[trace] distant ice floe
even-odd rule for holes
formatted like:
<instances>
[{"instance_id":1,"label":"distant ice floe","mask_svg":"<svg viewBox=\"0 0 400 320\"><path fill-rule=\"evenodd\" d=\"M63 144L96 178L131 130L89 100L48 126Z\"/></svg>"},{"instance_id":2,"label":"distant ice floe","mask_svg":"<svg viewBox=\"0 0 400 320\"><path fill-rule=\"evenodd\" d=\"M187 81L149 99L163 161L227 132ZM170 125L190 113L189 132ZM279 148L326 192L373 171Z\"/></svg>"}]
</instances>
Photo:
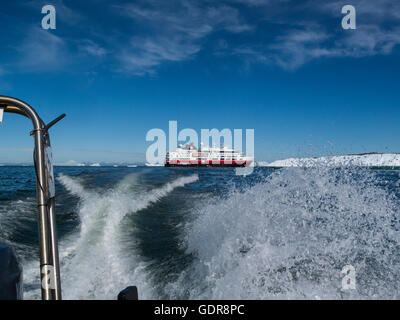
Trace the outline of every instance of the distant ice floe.
<instances>
[{"instance_id":1,"label":"distant ice floe","mask_svg":"<svg viewBox=\"0 0 400 320\"><path fill-rule=\"evenodd\" d=\"M55 164L55 166L85 166L85 164L84 163L80 163L74 160L70 160L64 163Z\"/></svg>"},{"instance_id":2,"label":"distant ice floe","mask_svg":"<svg viewBox=\"0 0 400 320\"><path fill-rule=\"evenodd\" d=\"M99 167L102 165L99 163L94 163L89 166L91 167Z\"/></svg>"},{"instance_id":3,"label":"distant ice floe","mask_svg":"<svg viewBox=\"0 0 400 320\"><path fill-rule=\"evenodd\" d=\"M56 163L55 166L78 167L82 167L86 166L91 167L112 167L116 168L121 167L129 167L134 168L139 166L139 164L135 164L115 163L102 163L104 162L97 163L93 163L89 162L81 163L74 160L69 160L69 161L62 163Z\"/></svg>"},{"instance_id":4,"label":"distant ice floe","mask_svg":"<svg viewBox=\"0 0 400 320\"><path fill-rule=\"evenodd\" d=\"M165 165L161 164L157 164L145 163L145 166L152 167L161 167Z\"/></svg>"},{"instance_id":5,"label":"distant ice floe","mask_svg":"<svg viewBox=\"0 0 400 320\"><path fill-rule=\"evenodd\" d=\"M283 160L279 160L269 163L261 161L257 162L257 166L270 167L309 167L325 165L325 166L342 167L352 166L369 167L400 167L400 154L384 154L372 153L370 154L350 155L322 157L316 158L291 158Z\"/></svg>"}]
</instances>

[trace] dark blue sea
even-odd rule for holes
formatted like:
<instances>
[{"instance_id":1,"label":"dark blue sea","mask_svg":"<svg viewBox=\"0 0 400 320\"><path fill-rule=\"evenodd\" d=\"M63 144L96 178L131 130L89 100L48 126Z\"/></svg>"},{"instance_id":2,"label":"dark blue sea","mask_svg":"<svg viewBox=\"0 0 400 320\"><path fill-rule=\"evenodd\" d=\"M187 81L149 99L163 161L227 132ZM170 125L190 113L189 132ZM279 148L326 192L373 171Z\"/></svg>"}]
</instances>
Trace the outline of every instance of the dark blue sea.
<instances>
[{"instance_id":1,"label":"dark blue sea","mask_svg":"<svg viewBox=\"0 0 400 320\"><path fill-rule=\"evenodd\" d=\"M327 167L275 169L269 168L256 168L254 173L245 177L235 175L234 169L192 169L153 167L56 167L57 213L63 295L64 299L115 299L120 291L131 284L139 287L139 299L400 299L400 171L356 168L331 168ZM24 268L24 299L40 299L40 292L35 179L33 167L0 167L0 242L13 245ZM344 290L342 268L348 265L353 266L356 273L356 288Z\"/></svg>"}]
</instances>

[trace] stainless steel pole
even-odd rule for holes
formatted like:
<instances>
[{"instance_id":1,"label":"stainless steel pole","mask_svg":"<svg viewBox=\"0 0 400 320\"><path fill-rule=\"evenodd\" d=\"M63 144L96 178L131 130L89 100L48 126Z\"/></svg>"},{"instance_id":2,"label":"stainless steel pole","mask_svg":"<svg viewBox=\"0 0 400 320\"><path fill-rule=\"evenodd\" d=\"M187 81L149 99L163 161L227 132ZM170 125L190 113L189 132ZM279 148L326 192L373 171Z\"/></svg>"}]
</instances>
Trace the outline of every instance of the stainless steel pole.
<instances>
[{"instance_id":1,"label":"stainless steel pole","mask_svg":"<svg viewBox=\"0 0 400 320\"><path fill-rule=\"evenodd\" d=\"M37 185L38 221L40 256L41 291L43 300L61 300L61 286L56 226L55 211L55 197L50 195L49 190L48 180L50 172L47 166L46 153L46 146L50 148L50 142L47 131L43 122L33 108L23 101L10 97L0 96L0 103L3 107L5 112L15 113L23 115L31 119L33 126L32 136L34 136L35 148L34 156Z\"/></svg>"},{"instance_id":2,"label":"stainless steel pole","mask_svg":"<svg viewBox=\"0 0 400 320\"><path fill-rule=\"evenodd\" d=\"M45 191L47 187L46 176L43 139L43 135L41 129L34 131L35 147L35 157L37 180L37 197L39 214L38 218L40 253L40 263L41 281L42 299L47 300L53 300L54 296L51 289L52 273L52 256L49 219L48 211L47 196Z\"/></svg>"},{"instance_id":3,"label":"stainless steel pole","mask_svg":"<svg viewBox=\"0 0 400 320\"><path fill-rule=\"evenodd\" d=\"M54 269L55 296L55 300L62 300L61 287L61 280L59 260L58 245L58 240L56 226L55 203L55 199L54 197L50 199L49 213L50 233L52 245L52 258L53 258L52 262Z\"/></svg>"}]
</instances>

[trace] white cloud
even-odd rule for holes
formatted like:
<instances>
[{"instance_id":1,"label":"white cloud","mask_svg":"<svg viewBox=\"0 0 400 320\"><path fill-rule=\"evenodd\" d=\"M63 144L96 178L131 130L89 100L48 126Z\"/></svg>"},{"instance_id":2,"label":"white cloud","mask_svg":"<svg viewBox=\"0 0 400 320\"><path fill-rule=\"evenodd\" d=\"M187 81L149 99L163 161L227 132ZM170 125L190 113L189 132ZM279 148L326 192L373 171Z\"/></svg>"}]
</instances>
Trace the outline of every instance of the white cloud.
<instances>
[{"instance_id":1,"label":"white cloud","mask_svg":"<svg viewBox=\"0 0 400 320\"><path fill-rule=\"evenodd\" d=\"M108 54L107 50L91 40L74 40L59 36L54 32L42 29L38 27L31 27L26 36L15 48L18 54L16 62L10 66L15 67L21 72L51 72L63 70L67 67L81 64L90 57L98 58L102 58Z\"/></svg>"},{"instance_id":2,"label":"white cloud","mask_svg":"<svg viewBox=\"0 0 400 320\"><path fill-rule=\"evenodd\" d=\"M341 40L337 41L336 46L341 55L357 57L370 56L380 54L387 54L391 53L394 47L400 43L400 27L396 27L392 29L384 29L376 25L365 25L359 27L356 32L352 32L349 36Z\"/></svg>"},{"instance_id":3,"label":"white cloud","mask_svg":"<svg viewBox=\"0 0 400 320\"><path fill-rule=\"evenodd\" d=\"M330 37L324 31L302 30L295 30L285 36L279 37L278 38L275 43L269 46L269 55L271 60L275 62L280 66L286 69L294 69L314 58L318 58L324 56L329 55L329 50L322 48L320 44Z\"/></svg>"},{"instance_id":4,"label":"white cloud","mask_svg":"<svg viewBox=\"0 0 400 320\"><path fill-rule=\"evenodd\" d=\"M172 1L167 3L163 1L151 1L149 5L130 4L118 8L121 14L130 18L134 21L139 22L147 28L148 35L132 37L128 47L124 47L119 58L123 65L124 70L138 74L150 73L154 72L154 68L164 62L173 61L180 61L189 59L202 49L204 39L215 31L224 31L232 33L239 33L252 30L251 26L242 21L238 10L226 5L216 4L204 6L200 6L197 1Z\"/></svg>"},{"instance_id":5,"label":"white cloud","mask_svg":"<svg viewBox=\"0 0 400 320\"><path fill-rule=\"evenodd\" d=\"M378 3L371 0L361 0L356 3L357 17L357 30L344 30L340 27L342 18L341 9L345 3L341 1L320 2L309 1L300 8L292 7L292 14L305 9L312 14L311 18L294 20L291 29L282 28L282 32L277 32L272 43L263 45L250 43L246 45L242 45L235 49L233 53L241 56L254 63L264 63L277 65L288 70L294 70L315 59L337 57L350 57L357 58L369 56L391 54L400 41L400 1L384 0ZM329 19L337 19L337 24L333 26ZM274 22L274 18L270 18L269 22Z\"/></svg>"},{"instance_id":6,"label":"white cloud","mask_svg":"<svg viewBox=\"0 0 400 320\"><path fill-rule=\"evenodd\" d=\"M65 66L66 62L70 59L67 59L68 53L67 44L63 39L52 33L37 27L29 29L27 36L16 49L20 53L20 57L18 65L24 71L32 72L33 71L51 71L59 69Z\"/></svg>"},{"instance_id":7,"label":"white cloud","mask_svg":"<svg viewBox=\"0 0 400 320\"><path fill-rule=\"evenodd\" d=\"M320 44L322 43L330 38L326 32L300 29L301 30L293 30L282 36L278 36L272 44L257 46L243 46L235 49L233 54L246 58L248 63L254 62L272 65L277 65L286 70L294 70L312 59L329 56L333 54L330 49L325 48Z\"/></svg>"},{"instance_id":8,"label":"white cloud","mask_svg":"<svg viewBox=\"0 0 400 320\"><path fill-rule=\"evenodd\" d=\"M345 3L341 1L329 1L325 2L310 0L300 4L294 1L285 0L284 3L292 3L291 7L286 7L288 17L292 16L289 30L285 25L271 32L271 42L262 44L253 40L231 43L226 53L244 57L247 62L274 64L288 70L294 70L315 59L338 57L361 57L391 53L400 42L400 22L392 19L400 17L400 2L392 0L384 0L378 4L371 0L360 0L356 5L358 26L357 30L345 31L340 28L342 16L341 9ZM282 24L284 12L275 17L268 12L279 12L279 3L267 0L226 0L217 4L205 1L209 5L201 6L193 1L171 1L172 6L165 5L159 1L153 0L150 6L129 5L123 8L125 14L146 24L155 32L147 38L136 38L134 43L121 57L125 67L138 73L154 72L154 68L165 61L177 61L189 59L204 48L204 41L212 34L222 30L234 33L254 30L261 27L254 21L254 25L247 24L239 11L231 5L239 4L260 8L259 15L266 14L263 20L271 23ZM296 13L304 13L304 9L308 11L308 18L297 17ZM383 26L386 21L391 20L391 27ZM337 19L337 26L332 25L332 19ZM221 51L217 50L216 54L221 57Z\"/></svg>"},{"instance_id":9,"label":"white cloud","mask_svg":"<svg viewBox=\"0 0 400 320\"><path fill-rule=\"evenodd\" d=\"M326 57L351 57L355 58L378 55L387 54L391 53L394 47L400 43L400 28L397 27L391 30L382 30L378 25L360 25L357 30L349 32L343 33L341 37L333 37L333 35L323 31L308 31L300 30L294 31L287 36L278 38L276 43L270 46L272 53L267 53L278 65L284 68L293 70L314 59Z\"/></svg>"},{"instance_id":10,"label":"white cloud","mask_svg":"<svg viewBox=\"0 0 400 320\"><path fill-rule=\"evenodd\" d=\"M109 52L104 48L102 47L98 44L91 40L85 40L80 43L79 48L81 51L92 56L99 57L104 57Z\"/></svg>"},{"instance_id":11,"label":"white cloud","mask_svg":"<svg viewBox=\"0 0 400 320\"><path fill-rule=\"evenodd\" d=\"M62 0L56 0L56 7L62 21L68 22L70 28L75 28L68 38L59 36L60 33L44 31L36 27L29 30L24 40L15 48L19 53L20 66L25 71L50 71L59 70L70 64L79 64L85 66L97 66L104 61L113 65L113 70L130 74L141 75L155 73L161 64L194 59L199 52L213 47L215 56L221 58L227 55L236 55L248 63L262 63L276 65L287 70L294 70L313 60L324 58L343 57L360 57L389 54L400 44L400 0L383 0L379 2L372 0L358 0L355 4L357 11L357 30L341 30L341 9L345 2L340 0L324 1L309 0L300 2L292 0L273 1L269 0L223 0L219 1L203 0L139 0L134 3L125 3L117 5L104 3L104 10L108 10L111 21L120 21L124 29L117 24L106 27L95 25L99 29L83 28L81 22L90 19L91 12L85 12L86 16L66 6ZM217 47L210 45L210 39L215 42L215 38L222 39ZM86 33L78 40L75 35L81 31Z\"/></svg>"},{"instance_id":12,"label":"white cloud","mask_svg":"<svg viewBox=\"0 0 400 320\"><path fill-rule=\"evenodd\" d=\"M176 37L170 39L163 37L156 39L136 37L131 40L131 46L122 51L119 56L120 61L123 63L123 71L138 75L155 72L153 67L157 66L163 62L170 61L177 61L186 60L200 50L200 46L194 43L189 42L181 37L176 36Z\"/></svg>"}]
</instances>

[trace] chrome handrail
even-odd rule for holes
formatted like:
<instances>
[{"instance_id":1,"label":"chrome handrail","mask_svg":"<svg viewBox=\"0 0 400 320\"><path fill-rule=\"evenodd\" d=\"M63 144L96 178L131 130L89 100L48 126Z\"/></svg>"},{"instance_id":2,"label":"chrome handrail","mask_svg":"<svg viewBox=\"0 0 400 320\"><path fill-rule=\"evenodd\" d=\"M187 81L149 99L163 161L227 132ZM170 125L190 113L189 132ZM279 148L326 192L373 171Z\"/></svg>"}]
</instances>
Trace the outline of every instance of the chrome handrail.
<instances>
[{"instance_id":1,"label":"chrome handrail","mask_svg":"<svg viewBox=\"0 0 400 320\"><path fill-rule=\"evenodd\" d=\"M34 109L28 104L21 100L11 97L0 95L0 106L7 113L13 113L22 115L30 119L33 125L33 130L31 134L34 138L35 143L34 154L34 159L36 175L37 192L38 212L39 243L40 249L40 266L41 292L43 300L61 300L61 285L57 233L56 228L55 205L55 196L50 191L49 179L52 175L51 168L48 167L46 151L51 147L48 129L66 115L64 115L58 118L47 126L45 124Z\"/></svg>"}]
</instances>

